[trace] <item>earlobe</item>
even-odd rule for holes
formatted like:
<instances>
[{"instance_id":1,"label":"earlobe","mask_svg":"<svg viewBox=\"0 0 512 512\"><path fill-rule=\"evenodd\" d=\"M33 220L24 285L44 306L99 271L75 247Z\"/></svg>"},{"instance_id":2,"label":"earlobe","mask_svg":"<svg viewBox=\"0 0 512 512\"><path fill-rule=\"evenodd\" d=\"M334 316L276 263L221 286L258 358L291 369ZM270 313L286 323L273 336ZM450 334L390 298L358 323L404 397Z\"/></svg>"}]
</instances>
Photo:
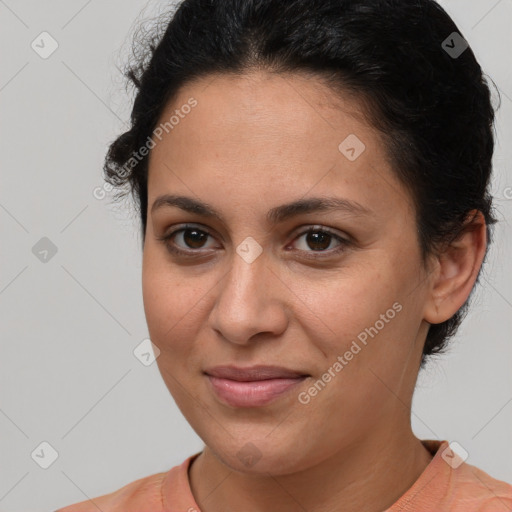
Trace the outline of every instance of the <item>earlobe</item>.
<instances>
[{"instance_id":1,"label":"earlobe","mask_svg":"<svg viewBox=\"0 0 512 512\"><path fill-rule=\"evenodd\" d=\"M487 237L485 220L481 212L474 210L468 215L468 219L460 235L443 250L436 259L438 267L432 278L429 299L426 305L424 320L432 324L442 323L452 317L463 305L469 296L474 285L484 258L487 244Z\"/></svg>"}]
</instances>

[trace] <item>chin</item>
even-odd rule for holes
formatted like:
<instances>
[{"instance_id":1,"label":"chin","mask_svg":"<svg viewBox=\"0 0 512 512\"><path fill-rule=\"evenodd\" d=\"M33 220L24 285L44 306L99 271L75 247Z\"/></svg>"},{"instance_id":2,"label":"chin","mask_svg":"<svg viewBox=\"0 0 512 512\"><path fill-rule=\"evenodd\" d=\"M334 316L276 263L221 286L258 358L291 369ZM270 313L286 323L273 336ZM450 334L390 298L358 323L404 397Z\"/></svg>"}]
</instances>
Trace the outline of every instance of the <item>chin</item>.
<instances>
[{"instance_id":1,"label":"chin","mask_svg":"<svg viewBox=\"0 0 512 512\"><path fill-rule=\"evenodd\" d=\"M234 442L234 438L227 438L225 443L220 446L216 443L207 445L214 455L233 471L246 474L260 475L283 475L301 471L311 465L311 459L307 452L302 444L297 443L297 438L289 435L285 439L265 437L268 433L257 438L248 436ZM301 450L296 450L299 444ZM286 439L291 440L287 444Z\"/></svg>"}]
</instances>

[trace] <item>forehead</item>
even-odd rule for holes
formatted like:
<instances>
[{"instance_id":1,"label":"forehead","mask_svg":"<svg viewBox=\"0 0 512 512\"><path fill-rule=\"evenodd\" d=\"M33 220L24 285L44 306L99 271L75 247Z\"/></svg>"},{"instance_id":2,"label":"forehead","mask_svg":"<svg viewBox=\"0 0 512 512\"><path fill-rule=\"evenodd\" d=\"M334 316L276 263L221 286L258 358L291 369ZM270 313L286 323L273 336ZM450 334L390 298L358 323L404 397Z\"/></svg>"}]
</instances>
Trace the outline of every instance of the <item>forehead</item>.
<instances>
[{"instance_id":1,"label":"forehead","mask_svg":"<svg viewBox=\"0 0 512 512\"><path fill-rule=\"evenodd\" d=\"M280 198L297 199L314 191L316 195L337 191L349 193L352 199L364 203L379 201L384 206L396 206L409 200L408 195L394 175L380 136L364 119L358 103L353 97L337 95L318 79L304 75L283 75L255 72L244 76L226 75L209 76L185 85L163 111L158 124L163 128L160 138L152 137L157 145L150 151L148 192L149 206L158 194L176 189L203 197L220 194L219 198L246 201L259 198L260 203L277 204Z\"/></svg>"},{"instance_id":2,"label":"forehead","mask_svg":"<svg viewBox=\"0 0 512 512\"><path fill-rule=\"evenodd\" d=\"M286 141L290 147L296 141L309 141L311 145L317 145L321 138L328 144L343 135L344 131L357 132L361 138L373 138L377 136L364 121L359 103L353 98L336 94L316 77L297 74L273 74L266 72L252 72L242 76L229 74L204 77L182 87L176 96L164 109L160 117L159 124L163 124L182 110L189 110L187 106L193 98L197 103L188 114L181 114L179 122L173 128L174 139L177 144L181 134L194 142L190 137L196 135L199 142L216 141L222 136L229 135L223 141L223 147L236 148L241 141L247 144L239 150L248 151L259 144L265 144L268 153L272 151L272 141ZM195 130L200 126L200 131L194 134L186 129L191 124ZM327 146L320 149L328 150Z\"/></svg>"}]
</instances>

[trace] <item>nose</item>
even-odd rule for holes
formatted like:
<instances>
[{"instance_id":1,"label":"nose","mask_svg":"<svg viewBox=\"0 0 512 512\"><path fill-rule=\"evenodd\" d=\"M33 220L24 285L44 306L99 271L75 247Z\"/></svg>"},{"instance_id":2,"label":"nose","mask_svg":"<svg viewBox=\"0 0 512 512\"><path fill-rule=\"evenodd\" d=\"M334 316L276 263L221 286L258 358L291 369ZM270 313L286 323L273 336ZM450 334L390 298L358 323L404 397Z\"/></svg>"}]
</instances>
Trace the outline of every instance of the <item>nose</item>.
<instances>
[{"instance_id":1,"label":"nose","mask_svg":"<svg viewBox=\"0 0 512 512\"><path fill-rule=\"evenodd\" d=\"M289 297L290 291L276 274L276 270L270 267L266 253L262 252L254 261L247 260L234 251L229 271L221 280L216 288L217 293L210 317L211 326L224 339L234 344L243 345L247 344L259 335L265 335L270 338L278 336L284 332L289 322L285 299Z\"/></svg>"}]
</instances>

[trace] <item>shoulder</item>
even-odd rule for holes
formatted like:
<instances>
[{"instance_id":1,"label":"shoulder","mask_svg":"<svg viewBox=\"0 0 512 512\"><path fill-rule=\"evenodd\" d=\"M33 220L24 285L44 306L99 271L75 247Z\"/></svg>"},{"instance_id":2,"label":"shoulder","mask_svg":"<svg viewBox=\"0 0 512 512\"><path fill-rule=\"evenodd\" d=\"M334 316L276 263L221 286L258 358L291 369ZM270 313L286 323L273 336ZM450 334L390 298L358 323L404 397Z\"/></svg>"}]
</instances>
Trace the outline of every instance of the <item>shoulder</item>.
<instances>
[{"instance_id":1,"label":"shoulder","mask_svg":"<svg viewBox=\"0 0 512 512\"><path fill-rule=\"evenodd\" d=\"M103 512L161 512L163 509L162 505L161 490L162 483L167 473L163 472L145 477L132 482L111 493L76 503L57 510L54 512L98 512L99 509Z\"/></svg>"},{"instance_id":2,"label":"shoulder","mask_svg":"<svg viewBox=\"0 0 512 512\"><path fill-rule=\"evenodd\" d=\"M461 467L453 471L457 484L455 488L457 497L460 503L466 503L475 512L497 512L501 510L512 510L512 485L508 483L494 478L481 469L470 464L464 463Z\"/></svg>"},{"instance_id":3,"label":"shoulder","mask_svg":"<svg viewBox=\"0 0 512 512\"><path fill-rule=\"evenodd\" d=\"M468 463L454 451L448 441L430 440L421 440L425 447L429 450L433 457L430 463L412 487L396 502L385 512L415 512L424 511L449 512L500 512L512 511L512 484L496 479L481 469Z\"/></svg>"}]
</instances>

